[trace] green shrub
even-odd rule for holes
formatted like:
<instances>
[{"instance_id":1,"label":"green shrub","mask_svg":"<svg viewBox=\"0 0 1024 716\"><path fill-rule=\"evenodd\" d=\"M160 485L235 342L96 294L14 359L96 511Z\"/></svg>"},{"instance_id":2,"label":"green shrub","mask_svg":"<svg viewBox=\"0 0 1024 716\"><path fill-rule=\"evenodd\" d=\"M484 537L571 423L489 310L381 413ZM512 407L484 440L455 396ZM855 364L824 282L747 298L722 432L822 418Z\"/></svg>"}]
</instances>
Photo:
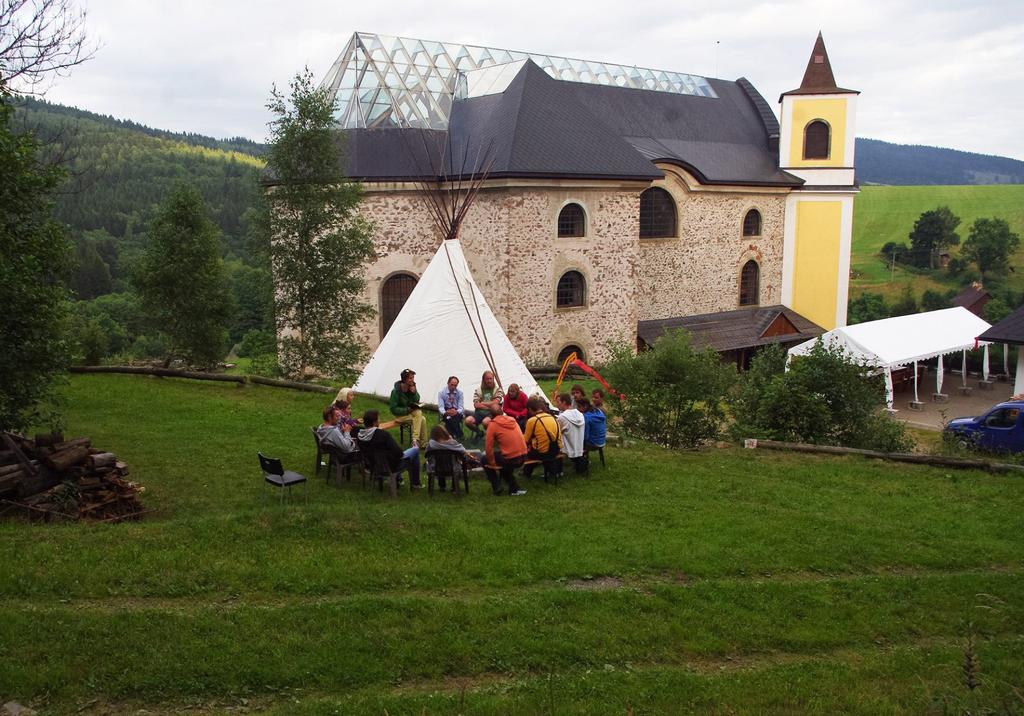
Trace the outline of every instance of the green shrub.
<instances>
[{"instance_id":1,"label":"green shrub","mask_svg":"<svg viewBox=\"0 0 1024 716\"><path fill-rule=\"evenodd\" d=\"M272 354L276 353L276 337L274 332L266 330L249 330L243 337L237 351L238 357L253 357L268 354Z\"/></svg>"},{"instance_id":2,"label":"green shrub","mask_svg":"<svg viewBox=\"0 0 1024 716\"><path fill-rule=\"evenodd\" d=\"M693 349L685 332L676 330L665 334L652 349L636 354L627 343L614 343L609 346L613 357L604 370L610 382L627 397L617 410L622 419L624 432L669 447L695 447L720 435L724 418L724 399L735 378L734 369L721 361L717 353L710 349L699 351Z\"/></svg>"},{"instance_id":3,"label":"green shrub","mask_svg":"<svg viewBox=\"0 0 1024 716\"><path fill-rule=\"evenodd\" d=\"M280 365L276 353L265 353L253 357L249 365L246 369L247 375L253 375L272 378L281 377L283 374L283 370Z\"/></svg>"},{"instance_id":4,"label":"green shrub","mask_svg":"<svg viewBox=\"0 0 1024 716\"><path fill-rule=\"evenodd\" d=\"M151 359L164 357L167 353L168 349L164 339L160 336L146 335L142 335L137 337L131 347L130 352L135 358Z\"/></svg>"},{"instance_id":5,"label":"green shrub","mask_svg":"<svg viewBox=\"0 0 1024 716\"><path fill-rule=\"evenodd\" d=\"M890 309L882 293L865 292L848 302L848 324L855 324L889 317Z\"/></svg>"},{"instance_id":6,"label":"green shrub","mask_svg":"<svg viewBox=\"0 0 1024 716\"><path fill-rule=\"evenodd\" d=\"M884 384L881 376L866 376L866 366L855 361L840 348L825 345L819 340L808 355L794 359L788 371L780 371L782 349L765 350L754 359L751 370L743 375L730 405L735 421L732 431L735 437L755 437L787 441L837 445L888 451L908 450L914 445L903 424L891 419L880 410L884 405Z\"/></svg>"}]
</instances>

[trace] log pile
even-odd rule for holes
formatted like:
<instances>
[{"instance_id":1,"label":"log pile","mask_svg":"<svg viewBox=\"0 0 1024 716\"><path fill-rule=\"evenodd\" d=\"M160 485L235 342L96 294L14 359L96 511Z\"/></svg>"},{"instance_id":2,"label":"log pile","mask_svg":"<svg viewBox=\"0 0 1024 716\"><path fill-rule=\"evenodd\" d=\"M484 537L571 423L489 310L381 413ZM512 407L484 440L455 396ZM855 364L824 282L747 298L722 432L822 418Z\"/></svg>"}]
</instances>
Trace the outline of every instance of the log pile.
<instances>
[{"instance_id":1,"label":"log pile","mask_svg":"<svg viewBox=\"0 0 1024 716\"><path fill-rule=\"evenodd\" d=\"M126 479L129 467L114 454L92 447L90 438L65 439L62 433L37 434L33 439L5 432L0 443L0 507L5 511L20 510L32 518L47 520L72 520L85 519L109 522L138 518L144 511L139 496L145 489Z\"/></svg>"}]
</instances>

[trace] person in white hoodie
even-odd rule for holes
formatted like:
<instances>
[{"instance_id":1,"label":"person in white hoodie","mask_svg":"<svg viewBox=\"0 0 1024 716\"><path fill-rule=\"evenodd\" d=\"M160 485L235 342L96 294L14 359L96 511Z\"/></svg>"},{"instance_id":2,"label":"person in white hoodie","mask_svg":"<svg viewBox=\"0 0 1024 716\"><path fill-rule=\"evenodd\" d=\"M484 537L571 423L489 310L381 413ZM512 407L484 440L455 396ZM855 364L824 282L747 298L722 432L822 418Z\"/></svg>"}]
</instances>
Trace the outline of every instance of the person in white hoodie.
<instances>
[{"instance_id":1,"label":"person in white hoodie","mask_svg":"<svg viewBox=\"0 0 1024 716\"><path fill-rule=\"evenodd\" d=\"M584 448L585 419L582 413L573 406L572 397L568 394L563 393L558 395L556 401L559 412L556 418L562 433L562 445L564 454L572 460L576 472L582 474L587 472L587 460Z\"/></svg>"}]
</instances>

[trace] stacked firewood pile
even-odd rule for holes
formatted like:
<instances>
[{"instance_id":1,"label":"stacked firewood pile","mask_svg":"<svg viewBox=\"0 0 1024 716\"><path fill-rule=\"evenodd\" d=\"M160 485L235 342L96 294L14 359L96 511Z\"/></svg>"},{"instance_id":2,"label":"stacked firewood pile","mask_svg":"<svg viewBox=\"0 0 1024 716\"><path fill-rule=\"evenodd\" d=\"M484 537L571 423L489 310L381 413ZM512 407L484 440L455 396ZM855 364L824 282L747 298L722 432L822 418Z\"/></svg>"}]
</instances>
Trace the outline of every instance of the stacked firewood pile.
<instances>
[{"instance_id":1,"label":"stacked firewood pile","mask_svg":"<svg viewBox=\"0 0 1024 716\"><path fill-rule=\"evenodd\" d=\"M110 522L136 518L145 512L138 498L144 488L126 479L129 467L114 454L92 447L90 439L82 437L65 440L61 433L38 434L32 439L4 432L0 444L0 512L20 511L30 517L46 520L71 520L86 519Z\"/></svg>"}]
</instances>

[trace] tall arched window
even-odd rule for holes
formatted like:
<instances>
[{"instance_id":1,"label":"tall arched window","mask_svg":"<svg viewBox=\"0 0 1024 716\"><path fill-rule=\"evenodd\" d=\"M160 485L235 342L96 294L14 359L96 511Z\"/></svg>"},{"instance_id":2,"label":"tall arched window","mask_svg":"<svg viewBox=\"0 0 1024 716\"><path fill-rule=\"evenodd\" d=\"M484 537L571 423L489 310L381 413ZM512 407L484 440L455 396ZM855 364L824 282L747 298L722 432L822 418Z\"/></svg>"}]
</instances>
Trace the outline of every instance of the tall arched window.
<instances>
[{"instance_id":1,"label":"tall arched window","mask_svg":"<svg viewBox=\"0 0 1024 716\"><path fill-rule=\"evenodd\" d=\"M577 271L567 271L559 280L556 291L556 306L560 308L584 306L585 298L585 280L582 274Z\"/></svg>"},{"instance_id":2,"label":"tall arched window","mask_svg":"<svg viewBox=\"0 0 1024 716\"><path fill-rule=\"evenodd\" d=\"M559 352L556 365L561 366L572 353L576 353L579 360L585 360L585 356L583 350L577 345L570 344L566 346Z\"/></svg>"},{"instance_id":3,"label":"tall arched window","mask_svg":"<svg viewBox=\"0 0 1024 716\"><path fill-rule=\"evenodd\" d=\"M676 236L676 210L675 203L671 195L665 190L658 187L651 187L640 194L640 238L670 238Z\"/></svg>"},{"instance_id":4,"label":"tall arched window","mask_svg":"<svg viewBox=\"0 0 1024 716\"><path fill-rule=\"evenodd\" d=\"M805 126L804 135L804 146L803 159L828 159L830 155L830 128L828 124L821 120L814 120Z\"/></svg>"},{"instance_id":5,"label":"tall arched window","mask_svg":"<svg viewBox=\"0 0 1024 716\"><path fill-rule=\"evenodd\" d=\"M386 335L402 309L417 283L417 279L412 274L395 274L386 279L381 288L380 306L381 326L381 339Z\"/></svg>"},{"instance_id":6,"label":"tall arched window","mask_svg":"<svg viewBox=\"0 0 1024 716\"><path fill-rule=\"evenodd\" d=\"M750 209L744 217L742 232L743 237L752 237L761 235L761 216L759 211L755 209Z\"/></svg>"},{"instance_id":7,"label":"tall arched window","mask_svg":"<svg viewBox=\"0 0 1024 716\"><path fill-rule=\"evenodd\" d=\"M750 259L743 267L741 271L740 281L739 302L739 306L750 306L759 304L759 267L756 261Z\"/></svg>"},{"instance_id":8,"label":"tall arched window","mask_svg":"<svg viewBox=\"0 0 1024 716\"><path fill-rule=\"evenodd\" d=\"M585 214L583 209L579 204L571 203L563 207L560 212L558 218L558 237L563 238L584 237L585 233Z\"/></svg>"}]
</instances>

